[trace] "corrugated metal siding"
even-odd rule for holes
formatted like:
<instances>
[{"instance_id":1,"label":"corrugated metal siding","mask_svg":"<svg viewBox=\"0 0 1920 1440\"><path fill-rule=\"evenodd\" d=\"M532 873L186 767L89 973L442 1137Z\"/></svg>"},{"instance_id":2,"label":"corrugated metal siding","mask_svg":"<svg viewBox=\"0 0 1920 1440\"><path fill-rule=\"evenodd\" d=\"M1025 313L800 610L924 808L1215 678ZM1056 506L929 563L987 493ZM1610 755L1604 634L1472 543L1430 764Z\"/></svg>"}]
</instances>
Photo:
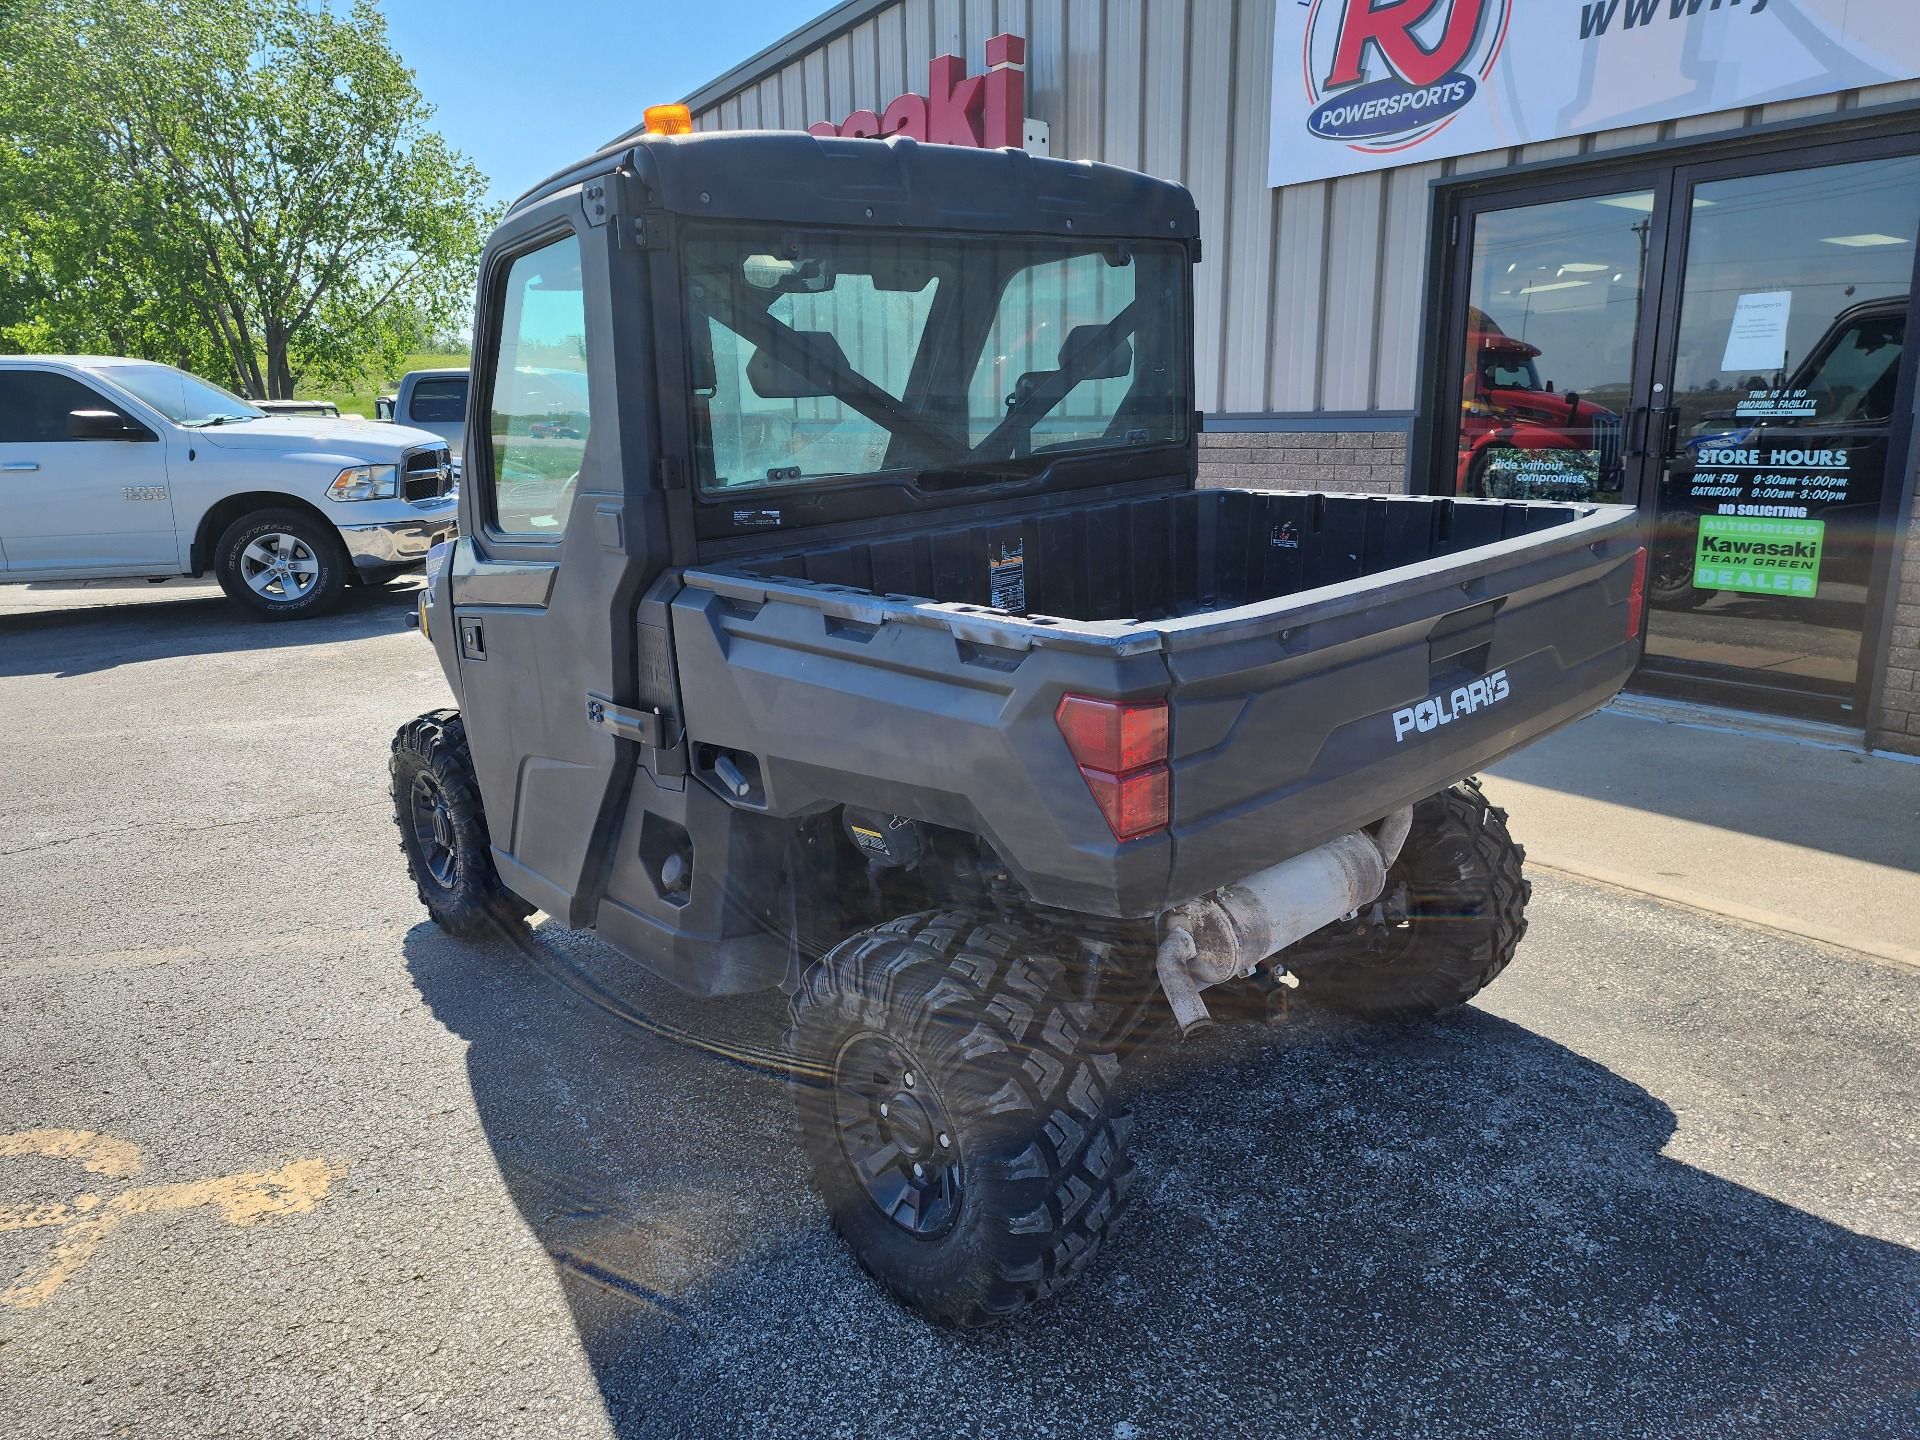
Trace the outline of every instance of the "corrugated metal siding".
<instances>
[{"instance_id":1,"label":"corrugated metal siding","mask_svg":"<svg viewBox=\"0 0 1920 1440\"><path fill-rule=\"evenodd\" d=\"M1209 413L1405 411L1415 409L1431 180L1466 174L1920 97L1920 81L1728 112L1277 190L1265 185L1275 0L899 0L699 113L700 128L799 128L924 87L928 59L951 52L981 70L987 38L1007 30L1028 37L1028 113L1051 123L1053 154L1127 165L1187 184L1202 210L1205 257L1197 281L1199 402Z\"/></svg>"}]
</instances>

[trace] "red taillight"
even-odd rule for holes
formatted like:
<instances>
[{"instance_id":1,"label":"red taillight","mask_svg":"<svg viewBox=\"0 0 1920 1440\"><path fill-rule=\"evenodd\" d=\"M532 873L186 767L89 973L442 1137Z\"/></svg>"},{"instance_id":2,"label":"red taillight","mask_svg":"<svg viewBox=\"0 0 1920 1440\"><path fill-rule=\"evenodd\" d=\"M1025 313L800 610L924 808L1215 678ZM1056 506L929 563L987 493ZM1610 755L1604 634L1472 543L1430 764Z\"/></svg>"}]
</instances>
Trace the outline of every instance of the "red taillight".
<instances>
[{"instance_id":1,"label":"red taillight","mask_svg":"<svg viewBox=\"0 0 1920 1440\"><path fill-rule=\"evenodd\" d=\"M1165 701L1127 703L1070 694L1061 699L1056 711L1056 723L1080 766L1119 773L1166 760L1168 752L1168 709Z\"/></svg>"},{"instance_id":2,"label":"red taillight","mask_svg":"<svg viewBox=\"0 0 1920 1440\"><path fill-rule=\"evenodd\" d=\"M1647 549L1643 547L1636 551L1632 578L1628 600L1628 639L1636 638L1640 635L1645 616L1649 558Z\"/></svg>"},{"instance_id":3,"label":"red taillight","mask_svg":"<svg viewBox=\"0 0 1920 1440\"><path fill-rule=\"evenodd\" d=\"M1121 702L1071 694L1062 698L1055 712L1057 724L1091 792L1116 838L1131 840L1165 828L1169 821L1170 775L1168 768L1168 708L1165 701Z\"/></svg>"},{"instance_id":4,"label":"red taillight","mask_svg":"<svg viewBox=\"0 0 1920 1440\"><path fill-rule=\"evenodd\" d=\"M1116 838L1123 841L1138 838L1165 828L1169 820L1170 774L1167 766L1161 764L1118 775L1081 766L1081 773Z\"/></svg>"}]
</instances>

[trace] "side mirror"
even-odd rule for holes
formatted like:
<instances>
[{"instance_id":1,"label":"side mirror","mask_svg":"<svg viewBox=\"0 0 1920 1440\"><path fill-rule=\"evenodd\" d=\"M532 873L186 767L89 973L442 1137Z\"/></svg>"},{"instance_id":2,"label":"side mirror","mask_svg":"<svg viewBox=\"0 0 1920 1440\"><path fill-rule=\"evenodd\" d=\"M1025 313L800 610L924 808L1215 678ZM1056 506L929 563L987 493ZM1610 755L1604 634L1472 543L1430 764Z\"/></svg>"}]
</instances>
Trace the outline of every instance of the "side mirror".
<instances>
[{"instance_id":1,"label":"side mirror","mask_svg":"<svg viewBox=\"0 0 1920 1440\"><path fill-rule=\"evenodd\" d=\"M1576 414L1581 403L1581 397L1577 391L1568 391L1564 397L1568 408L1568 412L1570 417Z\"/></svg>"},{"instance_id":2,"label":"side mirror","mask_svg":"<svg viewBox=\"0 0 1920 1440\"><path fill-rule=\"evenodd\" d=\"M1080 381L1124 378L1131 373L1133 366L1133 348L1129 341L1103 324L1089 324L1074 327L1066 335L1058 354L1058 368L1062 371L1071 371Z\"/></svg>"},{"instance_id":3,"label":"side mirror","mask_svg":"<svg viewBox=\"0 0 1920 1440\"><path fill-rule=\"evenodd\" d=\"M68 436L73 440L131 441L136 442L153 441L158 438L143 425L117 411L108 409L87 409L70 411L68 418Z\"/></svg>"},{"instance_id":4,"label":"side mirror","mask_svg":"<svg viewBox=\"0 0 1920 1440\"><path fill-rule=\"evenodd\" d=\"M826 398L835 395L832 377L850 369L837 338L827 331L792 331L758 347L746 368L748 384L759 398L778 399Z\"/></svg>"}]
</instances>

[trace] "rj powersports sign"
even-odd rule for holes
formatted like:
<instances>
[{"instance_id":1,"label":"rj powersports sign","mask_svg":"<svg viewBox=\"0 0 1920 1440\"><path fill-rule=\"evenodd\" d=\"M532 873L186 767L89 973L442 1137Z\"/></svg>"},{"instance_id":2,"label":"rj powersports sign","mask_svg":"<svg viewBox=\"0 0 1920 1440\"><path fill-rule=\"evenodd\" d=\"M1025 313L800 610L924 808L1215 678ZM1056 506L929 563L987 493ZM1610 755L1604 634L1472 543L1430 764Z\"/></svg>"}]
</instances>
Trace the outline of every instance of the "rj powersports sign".
<instances>
[{"instance_id":1,"label":"rj powersports sign","mask_svg":"<svg viewBox=\"0 0 1920 1440\"><path fill-rule=\"evenodd\" d=\"M1920 77L1920 2L1902 0L1276 0L1269 183L1287 185L1604 130Z\"/></svg>"}]
</instances>

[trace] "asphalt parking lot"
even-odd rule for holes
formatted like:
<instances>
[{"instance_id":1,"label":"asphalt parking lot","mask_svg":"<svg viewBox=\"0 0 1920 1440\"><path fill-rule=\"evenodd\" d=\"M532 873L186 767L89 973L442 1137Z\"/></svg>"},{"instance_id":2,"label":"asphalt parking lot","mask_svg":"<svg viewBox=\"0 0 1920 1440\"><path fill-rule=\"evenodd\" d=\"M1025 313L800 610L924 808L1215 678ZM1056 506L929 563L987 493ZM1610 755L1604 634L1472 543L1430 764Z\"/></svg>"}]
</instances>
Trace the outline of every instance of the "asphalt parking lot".
<instances>
[{"instance_id":1,"label":"asphalt parking lot","mask_svg":"<svg viewBox=\"0 0 1920 1440\"><path fill-rule=\"evenodd\" d=\"M631 971L592 939L543 923L520 945L455 943L425 924L397 854L383 785L391 731L447 695L428 647L402 625L411 590L354 594L336 616L292 627L244 622L207 586L0 592L0 1433L24 1436L1187 1436L1916 1436L1920 1425L1920 973L1555 874L1542 875L1520 960L1474 1007L1422 1030L1369 1032L1297 1016L1276 1030L1244 1025L1141 1067L1133 1083L1140 1185L1129 1221L1085 1284L1008 1329L969 1338L933 1331L879 1297L830 1235L787 1130L778 1079L745 1059L778 1037L779 997L695 1003Z\"/></svg>"}]
</instances>

